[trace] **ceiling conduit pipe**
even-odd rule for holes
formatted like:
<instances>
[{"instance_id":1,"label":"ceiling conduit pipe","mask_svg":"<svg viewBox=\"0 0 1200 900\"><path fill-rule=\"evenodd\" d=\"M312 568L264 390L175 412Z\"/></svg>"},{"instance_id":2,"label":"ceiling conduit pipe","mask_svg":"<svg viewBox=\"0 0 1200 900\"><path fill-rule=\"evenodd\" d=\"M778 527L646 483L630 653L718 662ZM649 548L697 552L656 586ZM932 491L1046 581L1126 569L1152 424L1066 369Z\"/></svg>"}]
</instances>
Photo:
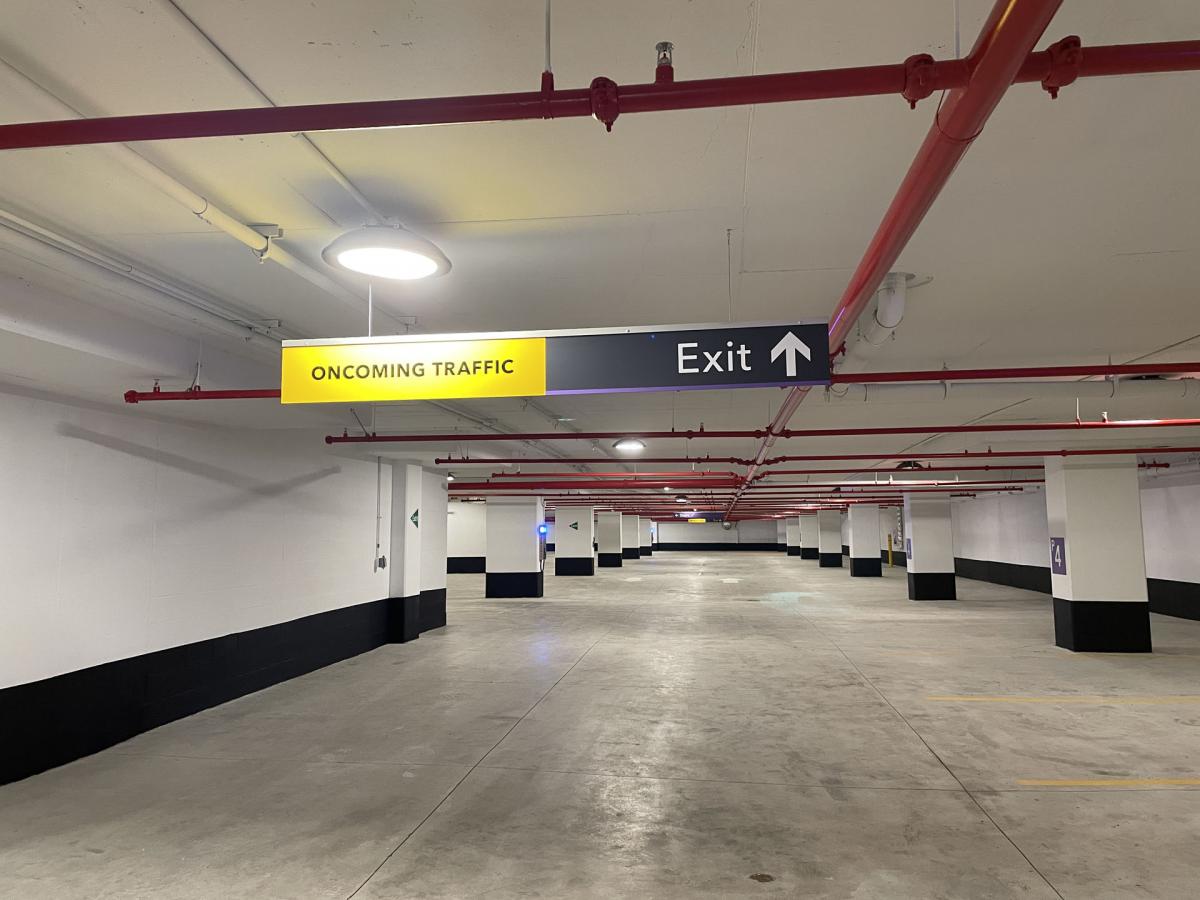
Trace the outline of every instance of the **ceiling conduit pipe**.
<instances>
[{"instance_id":1,"label":"ceiling conduit pipe","mask_svg":"<svg viewBox=\"0 0 1200 900\"><path fill-rule=\"evenodd\" d=\"M1096 381L979 382L927 384L849 384L839 390L827 390L825 396L826 402L888 402L938 402L948 400L984 400L997 401L1051 398L1080 399L1084 398L1121 399L1183 398L1200 394L1200 381L1190 378L1165 380L1128 380L1108 379Z\"/></svg>"},{"instance_id":2,"label":"ceiling conduit pipe","mask_svg":"<svg viewBox=\"0 0 1200 900\"><path fill-rule=\"evenodd\" d=\"M997 0L965 62L970 72L968 82L945 93L936 111L933 124L830 319L829 346L836 353L953 172L1011 84L1061 4L1061 0ZM808 392L808 388L793 388L776 416L747 476L752 478L772 443L774 434L785 426ZM737 497L727 511L733 512Z\"/></svg>"},{"instance_id":3,"label":"ceiling conduit pipe","mask_svg":"<svg viewBox=\"0 0 1200 900\"><path fill-rule=\"evenodd\" d=\"M122 143L109 147L113 159L201 219L246 246L262 261L273 261L359 311L365 308L366 301L322 272L310 266L262 234L186 186L126 145ZM85 125L92 120L84 118L81 113L5 60L0 59L0 70L20 81L22 87L31 92L42 102L72 123Z\"/></svg>"},{"instance_id":4,"label":"ceiling conduit pipe","mask_svg":"<svg viewBox=\"0 0 1200 900\"><path fill-rule=\"evenodd\" d=\"M845 460L893 461L897 460L910 461L961 459L1030 458L1053 456L1126 455L1159 455L1200 453L1200 446L1185 446L1179 447L1162 446L1158 447L1129 447L1022 450L952 451L916 453L912 452L886 453L786 455L767 460L766 465L773 465L790 462L832 461ZM920 473L923 469L905 468L885 471Z\"/></svg>"},{"instance_id":5,"label":"ceiling conduit pipe","mask_svg":"<svg viewBox=\"0 0 1200 900\"><path fill-rule=\"evenodd\" d=\"M885 277L877 293L874 309L857 321L857 339L847 345L845 357L840 368L843 373L855 371L862 367L879 348L894 336L895 331L902 322L905 311L907 289L914 276L900 272L889 272Z\"/></svg>"}]
</instances>

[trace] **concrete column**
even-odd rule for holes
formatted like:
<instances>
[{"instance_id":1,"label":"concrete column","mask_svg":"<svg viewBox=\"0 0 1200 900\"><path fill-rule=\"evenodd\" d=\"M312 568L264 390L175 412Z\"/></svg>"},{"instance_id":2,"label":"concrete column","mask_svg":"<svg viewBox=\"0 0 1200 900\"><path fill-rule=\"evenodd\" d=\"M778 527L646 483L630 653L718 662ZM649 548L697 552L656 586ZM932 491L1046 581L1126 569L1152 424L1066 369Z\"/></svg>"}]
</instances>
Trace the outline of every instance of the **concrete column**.
<instances>
[{"instance_id":1,"label":"concrete column","mask_svg":"<svg viewBox=\"0 0 1200 900\"><path fill-rule=\"evenodd\" d=\"M819 559L819 535L817 514L798 516L798 526L800 534L801 559Z\"/></svg>"},{"instance_id":2,"label":"concrete column","mask_svg":"<svg viewBox=\"0 0 1200 900\"><path fill-rule=\"evenodd\" d=\"M484 573L486 566L486 511L484 503L453 501L448 504L447 539L447 573Z\"/></svg>"},{"instance_id":3,"label":"concrete column","mask_svg":"<svg viewBox=\"0 0 1200 900\"><path fill-rule=\"evenodd\" d=\"M786 532L788 520L782 518L776 520L776 549L781 552L786 552L788 548Z\"/></svg>"},{"instance_id":4,"label":"concrete column","mask_svg":"<svg viewBox=\"0 0 1200 900\"><path fill-rule=\"evenodd\" d=\"M1047 458L1045 464L1047 517L1056 646L1076 651L1117 652L1150 652L1152 648L1137 463L1135 456Z\"/></svg>"},{"instance_id":5,"label":"concrete column","mask_svg":"<svg viewBox=\"0 0 1200 900\"><path fill-rule=\"evenodd\" d=\"M789 556L800 556L802 551L801 542L801 526L799 517L791 517L784 520L785 526L785 537L786 551Z\"/></svg>"},{"instance_id":6,"label":"concrete column","mask_svg":"<svg viewBox=\"0 0 1200 900\"><path fill-rule=\"evenodd\" d=\"M557 508L555 514L555 527L556 537L554 575L572 575L589 576L594 575L595 566L594 545L594 507Z\"/></svg>"},{"instance_id":7,"label":"concrete column","mask_svg":"<svg viewBox=\"0 0 1200 900\"><path fill-rule=\"evenodd\" d=\"M904 499L904 526L908 589L909 598L913 600L955 600L956 596L950 499L942 497L921 497L908 493Z\"/></svg>"},{"instance_id":8,"label":"concrete column","mask_svg":"<svg viewBox=\"0 0 1200 900\"><path fill-rule=\"evenodd\" d=\"M387 602L387 630L389 643L403 643L418 638L421 630L420 602L421 580L420 506L422 501L423 471L420 465L397 462L392 465L391 539L389 562L389 596Z\"/></svg>"},{"instance_id":9,"label":"concrete column","mask_svg":"<svg viewBox=\"0 0 1200 900\"><path fill-rule=\"evenodd\" d=\"M848 514L850 558L850 575L855 576L882 576L882 564L880 548L880 514L878 505L853 504L849 507Z\"/></svg>"},{"instance_id":10,"label":"concrete column","mask_svg":"<svg viewBox=\"0 0 1200 900\"><path fill-rule=\"evenodd\" d=\"M644 557L648 557L652 555L653 541L653 521L648 517L639 517L639 531L640 543L639 548L640 556Z\"/></svg>"},{"instance_id":11,"label":"concrete column","mask_svg":"<svg viewBox=\"0 0 1200 900\"><path fill-rule=\"evenodd\" d=\"M532 597L543 597L544 542L538 528L544 523L544 508L542 498L494 497L486 501L487 544L485 596L489 598Z\"/></svg>"},{"instance_id":12,"label":"concrete column","mask_svg":"<svg viewBox=\"0 0 1200 900\"><path fill-rule=\"evenodd\" d=\"M640 553L639 515L621 514L621 537L622 555L624 559L639 559Z\"/></svg>"},{"instance_id":13,"label":"concrete column","mask_svg":"<svg viewBox=\"0 0 1200 900\"><path fill-rule=\"evenodd\" d=\"M422 632L446 626L446 614L448 503L447 480L443 473L425 470L422 475L422 491L417 530L419 536L421 560L420 569L420 620Z\"/></svg>"},{"instance_id":14,"label":"concrete column","mask_svg":"<svg viewBox=\"0 0 1200 900\"><path fill-rule=\"evenodd\" d=\"M839 510L820 510L817 514L819 565L823 567L842 567L843 563L842 549L841 514Z\"/></svg>"},{"instance_id":15,"label":"concrete column","mask_svg":"<svg viewBox=\"0 0 1200 900\"><path fill-rule=\"evenodd\" d=\"M622 514L618 512L603 511L597 513L596 532L598 560L598 567L621 567L623 558L622 549Z\"/></svg>"}]
</instances>

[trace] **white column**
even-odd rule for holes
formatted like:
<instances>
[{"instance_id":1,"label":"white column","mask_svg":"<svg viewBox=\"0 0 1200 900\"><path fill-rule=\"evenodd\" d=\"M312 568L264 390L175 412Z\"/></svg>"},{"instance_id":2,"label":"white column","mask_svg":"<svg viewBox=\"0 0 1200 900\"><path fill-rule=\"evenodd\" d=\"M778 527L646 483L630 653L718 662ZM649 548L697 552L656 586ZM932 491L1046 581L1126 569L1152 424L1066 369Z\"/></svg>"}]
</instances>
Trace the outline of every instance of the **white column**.
<instances>
[{"instance_id":1,"label":"white column","mask_svg":"<svg viewBox=\"0 0 1200 900\"><path fill-rule=\"evenodd\" d=\"M1109 457L1049 457L1045 459L1046 497L1056 645L1075 651L1120 652L1151 652L1151 639L1137 460L1133 455Z\"/></svg>"},{"instance_id":2,"label":"white column","mask_svg":"<svg viewBox=\"0 0 1200 900\"><path fill-rule=\"evenodd\" d=\"M842 567L843 563L842 551L841 512L835 509L817 511L817 520L819 563L820 567Z\"/></svg>"},{"instance_id":3,"label":"white column","mask_svg":"<svg viewBox=\"0 0 1200 900\"><path fill-rule=\"evenodd\" d=\"M639 552L641 557L648 557L652 555L653 543L653 533L652 535L653 521L648 517L639 517Z\"/></svg>"},{"instance_id":4,"label":"white column","mask_svg":"<svg viewBox=\"0 0 1200 900\"><path fill-rule=\"evenodd\" d=\"M391 539L389 561L389 595L387 607L389 641L402 643L420 637L421 552L420 533L418 526L420 505L422 501L423 471L420 465L401 462L392 464Z\"/></svg>"},{"instance_id":5,"label":"white column","mask_svg":"<svg viewBox=\"0 0 1200 900\"><path fill-rule=\"evenodd\" d=\"M486 550L486 508L483 502L471 502L453 501L448 504L447 541L447 571L451 573L481 573L485 572Z\"/></svg>"},{"instance_id":6,"label":"white column","mask_svg":"<svg viewBox=\"0 0 1200 900\"><path fill-rule=\"evenodd\" d=\"M422 475L422 488L417 530L420 544L420 568L419 585L421 632L446 625L446 598L448 506L447 480L444 474L434 471L424 471Z\"/></svg>"},{"instance_id":7,"label":"white column","mask_svg":"<svg viewBox=\"0 0 1200 900\"><path fill-rule=\"evenodd\" d=\"M596 529L597 539L598 567L622 567L622 513L610 511L602 511L597 513Z\"/></svg>"},{"instance_id":8,"label":"white column","mask_svg":"<svg viewBox=\"0 0 1200 900\"><path fill-rule=\"evenodd\" d=\"M882 564L880 548L880 514L878 505L852 504L848 511L850 560L850 575L855 576L882 576Z\"/></svg>"},{"instance_id":9,"label":"white column","mask_svg":"<svg viewBox=\"0 0 1200 900\"><path fill-rule=\"evenodd\" d=\"M560 506L555 511L555 575L576 575L587 576L594 575L595 566L594 545L594 507L571 507L565 508Z\"/></svg>"},{"instance_id":10,"label":"white column","mask_svg":"<svg viewBox=\"0 0 1200 900\"><path fill-rule=\"evenodd\" d=\"M787 552L787 537L786 535L787 523L786 519L781 518L776 520L776 548L781 552Z\"/></svg>"},{"instance_id":11,"label":"white column","mask_svg":"<svg viewBox=\"0 0 1200 900\"><path fill-rule=\"evenodd\" d=\"M624 559L636 559L640 557L639 515L621 514L621 537L622 555Z\"/></svg>"},{"instance_id":12,"label":"white column","mask_svg":"<svg viewBox=\"0 0 1200 900\"><path fill-rule=\"evenodd\" d=\"M904 530L908 588L909 598L915 600L956 600L951 512L949 497L929 497L906 493L904 501Z\"/></svg>"},{"instance_id":13,"label":"white column","mask_svg":"<svg viewBox=\"0 0 1200 900\"><path fill-rule=\"evenodd\" d=\"M543 500L539 498L494 497L486 500L487 540L485 596L490 598L543 596L544 543L538 529L544 524Z\"/></svg>"},{"instance_id":14,"label":"white column","mask_svg":"<svg viewBox=\"0 0 1200 900\"><path fill-rule=\"evenodd\" d=\"M790 517L784 520L785 528L785 541L787 554L791 556L801 556L801 523L799 517Z\"/></svg>"},{"instance_id":15,"label":"white column","mask_svg":"<svg viewBox=\"0 0 1200 900\"><path fill-rule=\"evenodd\" d=\"M798 517L798 524L800 535L801 559L819 559L819 535L817 515L815 514L802 515Z\"/></svg>"}]
</instances>

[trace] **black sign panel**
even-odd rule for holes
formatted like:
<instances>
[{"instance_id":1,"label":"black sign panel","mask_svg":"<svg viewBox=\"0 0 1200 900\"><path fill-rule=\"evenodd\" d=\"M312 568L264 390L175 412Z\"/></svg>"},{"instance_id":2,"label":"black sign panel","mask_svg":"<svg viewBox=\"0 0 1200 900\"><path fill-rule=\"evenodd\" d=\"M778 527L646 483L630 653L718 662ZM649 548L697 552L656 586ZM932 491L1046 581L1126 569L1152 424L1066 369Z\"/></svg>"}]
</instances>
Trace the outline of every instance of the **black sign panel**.
<instances>
[{"instance_id":1,"label":"black sign panel","mask_svg":"<svg viewBox=\"0 0 1200 900\"><path fill-rule=\"evenodd\" d=\"M828 331L826 324L785 324L781 325L741 326L554 336L546 338L546 394L731 388L829 384L830 378Z\"/></svg>"}]
</instances>

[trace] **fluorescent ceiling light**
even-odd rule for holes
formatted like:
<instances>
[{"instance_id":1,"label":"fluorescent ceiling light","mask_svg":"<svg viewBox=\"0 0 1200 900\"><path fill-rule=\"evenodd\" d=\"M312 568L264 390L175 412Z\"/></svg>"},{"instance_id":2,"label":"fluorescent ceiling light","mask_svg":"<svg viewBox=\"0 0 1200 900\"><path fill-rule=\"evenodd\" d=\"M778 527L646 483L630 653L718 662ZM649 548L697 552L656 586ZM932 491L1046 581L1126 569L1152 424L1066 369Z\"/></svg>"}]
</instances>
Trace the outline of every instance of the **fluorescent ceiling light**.
<instances>
[{"instance_id":1,"label":"fluorescent ceiling light","mask_svg":"<svg viewBox=\"0 0 1200 900\"><path fill-rule=\"evenodd\" d=\"M644 450L646 446L644 442L636 438L627 437L617 440L613 445L614 449L621 452L630 453L638 453Z\"/></svg>"},{"instance_id":2,"label":"fluorescent ceiling light","mask_svg":"<svg viewBox=\"0 0 1200 900\"><path fill-rule=\"evenodd\" d=\"M681 494L675 497L675 502L680 503L686 503L688 499L686 495Z\"/></svg>"},{"instance_id":3,"label":"fluorescent ceiling light","mask_svg":"<svg viewBox=\"0 0 1200 900\"><path fill-rule=\"evenodd\" d=\"M375 225L363 227L344 233L327 246L321 255L327 263L372 277L395 280L413 280L446 274L451 268L450 261L440 249L430 241L401 227Z\"/></svg>"},{"instance_id":4,"label":"fluorescent ceiling light","mask_svg":"<svg viewBox=\"0 0 1200 900\"><path fill-rule=\"evenodd\" d=\"M455 477L454 473L450 472L449 471L446 476L448 482L450 481L454 481Z\"/></svg>"}]
</instances>

